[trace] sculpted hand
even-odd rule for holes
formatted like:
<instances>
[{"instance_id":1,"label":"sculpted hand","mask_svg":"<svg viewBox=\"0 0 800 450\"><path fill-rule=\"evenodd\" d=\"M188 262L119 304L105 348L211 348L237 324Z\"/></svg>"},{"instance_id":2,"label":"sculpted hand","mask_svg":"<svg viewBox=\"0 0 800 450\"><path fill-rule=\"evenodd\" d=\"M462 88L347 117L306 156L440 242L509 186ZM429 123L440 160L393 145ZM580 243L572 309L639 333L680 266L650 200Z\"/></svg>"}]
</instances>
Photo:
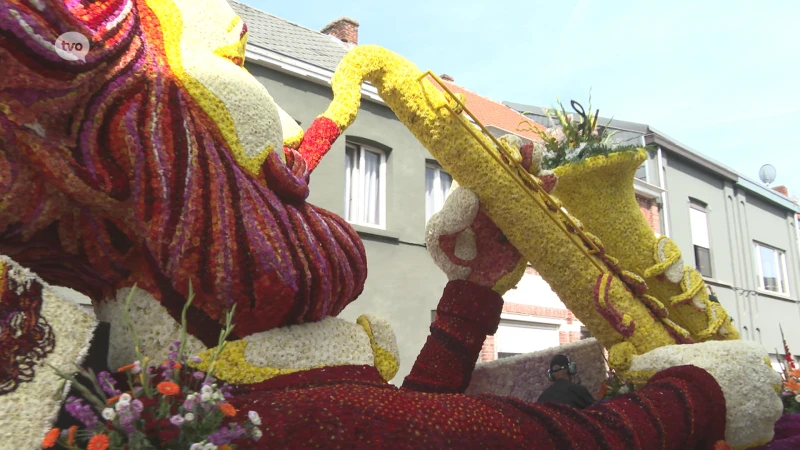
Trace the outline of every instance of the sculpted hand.
<instances>
[{"instance_id":1,"label":"sculpted hand","mask_svg":"<svg viewBox=\"0 0 800 450\"><path fill-rule=\"evenodd\" d=\"M525 271L526 261L513 245L506 239L503 233L482 210L477 196L465 187L456 187L445 202L443 209L432 217L428 223L426 231L426 241L429 251L438 267L443 270L450 280L467 280L482 286L491 288L501 294L516 286Z\"/></svg>"},{"instance_id":2,"label":"sculpted hand","mask_svg":"<svg viewBox=\"0 0 800 450\"><path fill-rule=\"evenodd\" d=\"M691 365L701 368L710 373L721 387L725 399L726 413L726 424L725 437L728 444L734 448L747 448L767 443L773 438L775 422L781 417L783 406L776 392L780 388L781 378L772 368L767 359L767 352L756 343L742 340L732 341L711 341L698 344L684 345L673 345L659 348L639 356L633 356L630 372L657 372L674 366Z\"/></svg>"}]
</instances>

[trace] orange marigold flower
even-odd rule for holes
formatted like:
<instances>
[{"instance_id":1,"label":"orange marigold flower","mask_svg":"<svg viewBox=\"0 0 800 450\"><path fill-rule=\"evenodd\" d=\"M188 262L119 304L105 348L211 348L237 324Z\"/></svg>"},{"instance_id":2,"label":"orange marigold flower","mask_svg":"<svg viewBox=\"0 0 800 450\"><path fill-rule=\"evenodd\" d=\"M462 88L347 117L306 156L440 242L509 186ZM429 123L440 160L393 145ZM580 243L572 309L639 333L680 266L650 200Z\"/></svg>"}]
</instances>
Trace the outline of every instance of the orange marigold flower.
<instances>
[{"instance_id":1,"label":"orange marigold flower","mask_svg":"<svg viewBox=\"0 0 800 450\"><path fill-rule=\"evenodd\" d=\"M180 387L175 383L170 381L166 381L158 384L157 389L160 393L167 396L172 396L180 394Z\"/></svg>"},{"instance_id":2,"label":"orange marigold flower","mask_svg":"<svg viewBox=\"0 0 800 450\"><path fill-rule=\"evenodd\" d=\"M68 438L67 441L67 445L73 445L74 443L75 435L78 428L78 427L74 425L69 428Z\"/></svg>"},{"instance_id":3,"label":"orange marigold flower","mask_svg":"<svg viewBox=\"0 0 800 450\"><path fill-rule=\"evenodd\" d=\"M119 373L127 371L133 369L136 365L135 363L120 367L117 371Z\"/></svg>"},{"instance_id":4,"label":"orange marigold flower","mask_svg":"<svg viewBox=\"0 0 800 450\"><path fill-rule=\"evenodd\" d=\"M107 450L109 445L109 439L107 435L103 434L97 434L92 437L88 443L87 450Z\"/></svg>"},{"instance_id":5,"label":"orange marigold flower","mask_svg":"<svg viewBox=\"0 0 800 450\"><path fill-rule=\"evenodd\" d=\"M182 368L182 364L177 362L176 361L173 365L173 368L176 369L180 369Z\"/></svg>"},{"instance_id":6,"label":"orange marigold flower","mask_svg":"<svg viewBox=\"0 0 800 450\"><path fill-rule=\"evenodd\" d=\"M233 417L236 415L236 411L234 407L230 404L228 403L224 403L219 405L220 411L226 416Z\"/></svg>"},{"instance_id":7,"label":"orange marigold flower","mask_svg":"<svg viewBox=\"0 0 800 450\"><path fill-rule=\"evenodd\" d=\"M52 428L45 436L42 443L42 448L50 448L54 447L60 435L61 430L58 428Z\"/></svg>"}]
</instances>

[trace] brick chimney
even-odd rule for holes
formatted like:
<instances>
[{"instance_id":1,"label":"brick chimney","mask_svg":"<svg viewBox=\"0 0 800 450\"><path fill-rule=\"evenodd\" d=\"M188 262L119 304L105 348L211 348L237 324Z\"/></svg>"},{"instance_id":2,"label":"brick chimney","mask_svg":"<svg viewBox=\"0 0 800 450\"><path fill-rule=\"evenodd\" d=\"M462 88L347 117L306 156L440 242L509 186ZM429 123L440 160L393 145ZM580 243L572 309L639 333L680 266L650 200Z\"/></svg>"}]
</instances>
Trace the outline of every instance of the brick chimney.
<instances>
[{"instance_id":1,"label":"brick chimney","mask_svg":"<svg viewBox=\"0 0 800 450\"><path fill-rule=\"evenodd\" d=\"M789 196L789 192L787 187L783 186L777 186L773 188L773 190L787 197Z\"/></svg>"},{"instance_id":2,"label":"brick chimney","mask_svg":"<svg viewBox=\"0 0 800 450\"><path fill-rule=\"evenodd\" d=\"M441 74L439 78L440 78L445 81L451 82L452 83L454 82L454 78L451 76L447 74Z\"/></svg>"},{"instance_id":3,"label":"brick chimney","mask_svg":"<svg viewBox=\"0 0 800 450\"><path fill-rule=\"evenodd\" d=\"M358 32L359 24L356 20L346 17L342 17L335 20L324 27L320 32L334 37L347 44L358 45Z\"/></svg>"}]
</instances>

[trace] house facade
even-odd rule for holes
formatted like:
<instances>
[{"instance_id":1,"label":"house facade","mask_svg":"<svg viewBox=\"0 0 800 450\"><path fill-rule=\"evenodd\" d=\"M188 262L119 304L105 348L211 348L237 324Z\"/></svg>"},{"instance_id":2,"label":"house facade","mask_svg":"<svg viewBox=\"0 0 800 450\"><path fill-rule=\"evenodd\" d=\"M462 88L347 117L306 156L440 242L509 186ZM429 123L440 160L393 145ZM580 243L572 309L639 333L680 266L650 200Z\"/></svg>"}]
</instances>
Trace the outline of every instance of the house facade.
<instances>
[{"instance_id":1,"label":"house facade","mask_svg":"<svg viewBox=\"0 0 800 450\"><path fill-rule=\"evenodd\" d=\"M743 338L758 342L771 352L774 359L782 355L783 348L779 328L782 323L789 348L800 348L800 256L798 251L797 204L792 201L785 187L769 189L708 158L648 125L600 118L599 123L615 133L612 137L615 141L652 146L648 159L636 175L637 196L645 196L646 190L659 195L651 197L657 208L663 234L675 241L681 249L685 263L696 267L720 302L732 317ZM540 107L506 102L506 105L538 123L545 124L547 119Z\"/></svg>"}]
</instances>

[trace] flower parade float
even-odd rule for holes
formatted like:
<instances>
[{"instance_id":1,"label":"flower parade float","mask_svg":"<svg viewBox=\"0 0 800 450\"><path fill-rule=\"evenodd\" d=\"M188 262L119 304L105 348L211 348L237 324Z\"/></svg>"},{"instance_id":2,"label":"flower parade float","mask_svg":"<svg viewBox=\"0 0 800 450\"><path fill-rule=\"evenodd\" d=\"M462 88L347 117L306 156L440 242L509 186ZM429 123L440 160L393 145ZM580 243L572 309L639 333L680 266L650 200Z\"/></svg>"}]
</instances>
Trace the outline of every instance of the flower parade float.
<instances>
[{"instance_id":1,"label":"flower parade float","mask_svg":"<svg viewBox=\"0 0 800 450\"><path fill-rule=\"evenodd\" d=\"M329 108L304 131L271 98L265 88L243 68L247 28L223 0L5 1L0 2L0 249L0 371L0 445L15 448L213 448L745 448L769 442L781 411L780 378L765 361L766 351L738 338L723 309L709 305L697 275L682 267L675 243L643 234L637 211L615 209L617 199L630 205L628 168L641 153L607 155L550 171L541 166L541 149L491 137L465 124L463 99L435 88L436 79L392 52L375 46L356 47L343 59L332 81L334 98ZM364 245L347 221L307 202L311 172L357 114L363 81L371 82L389 107L460 185L428 224L426 242L433 259L448 276L429 337L401 388L388 384L399 368L397 345L388 320L366 315L351 323L335 317L361 293L367 275ZM504 294L517 283L530 262L609 352L611 366L636 380L636 391L581 411L557 405L537 405L506 397L464 394L485 336L497 330ZM80 399L68 399L66 410L83 424L79 429L50 429L75 372L87 352L95 320L54 293L49 284L70 287L91 297L98 319L110 323L108 366L128 379L113 381L110 373L79 372L97 385ZM62 59L52 43L69 30L84 35L91 46L84 59ZM588 197L580 197L583 183L601 183ZM198 432L199 420L219 429ZM233 420L246 415L244 426Z\"/></svg>"}]
</instances>

